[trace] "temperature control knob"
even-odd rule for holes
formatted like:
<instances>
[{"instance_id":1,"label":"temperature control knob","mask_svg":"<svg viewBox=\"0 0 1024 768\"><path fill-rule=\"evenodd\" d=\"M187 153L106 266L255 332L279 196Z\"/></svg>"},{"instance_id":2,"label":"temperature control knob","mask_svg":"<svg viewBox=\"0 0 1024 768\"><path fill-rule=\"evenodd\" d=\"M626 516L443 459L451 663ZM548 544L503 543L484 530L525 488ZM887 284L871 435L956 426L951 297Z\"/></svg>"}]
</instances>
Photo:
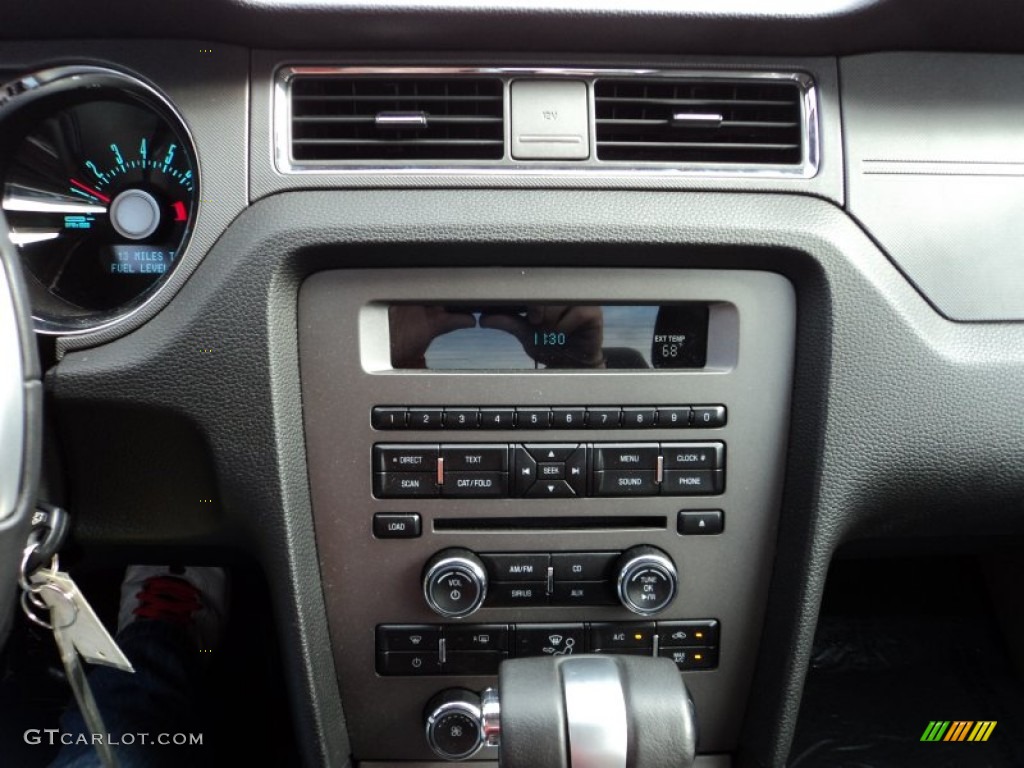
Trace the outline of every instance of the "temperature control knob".
<instances>
[{"instance_id":1,"label":"temperature control knob","mask_svg":"<svg viewBox=\"0 0 1024 768\"><path fill-rule=\"evenodd\" d=\"M646 616L656 614L668 606L675 597L678 584L678 574L672 559L663 551L654 547L645 545L631 548L622 554L617 564L617 594L624 607L637 614Z\"/></svg>"},{"instance_id":2,"label":"temperature control knob","mask_svg":"<svg viewBox=\"0 0 1024 768\"><path fill-rule=\"evenodd\" d=\"M447 689L434 697L427 705L425 715L427 740L433 752L443 759L451 761L464 760L476 753L482 744L480 696L468 690L462 689Z\"/></svg>"},{"instance_id":3,"label":"temperature control knob","mask_svg":"<svg viewBox=\"0 0 1024 768\"><path fill-rule=\"evenodd\" d=\"M487 593L487 576L485 567L478 557L469 550L461 548L449 548L436 553L426 564L423 575L423 592L428 605L439 615L448 618L463 618L475 612L483 603Z\"/></svg>"}]
</instances>

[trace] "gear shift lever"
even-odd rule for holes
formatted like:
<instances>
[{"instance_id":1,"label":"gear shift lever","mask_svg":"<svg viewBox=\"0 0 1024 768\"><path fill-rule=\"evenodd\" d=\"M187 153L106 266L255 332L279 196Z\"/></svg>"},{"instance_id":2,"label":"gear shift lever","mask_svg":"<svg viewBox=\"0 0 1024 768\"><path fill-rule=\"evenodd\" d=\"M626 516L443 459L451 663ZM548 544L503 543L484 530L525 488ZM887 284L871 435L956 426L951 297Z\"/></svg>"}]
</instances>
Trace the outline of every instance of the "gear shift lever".
<instances>
[{"instance_id":1,"label":"gear shift lever","mask_svg":"<svg viewBox=\"0 0 1024 768\"><path fill-rule=\"evenodd\" d=\"M573 657L515 659L501 663L498 689L487 689L480 695L454 689L442 692L428 705L427 732L432 748L444 759L459 760L472 756L481 745L498 746L500 768L689 768L694 762L696 731L692 702L675 665L668 659L641 657L596 655Z\"/></svg>"}]
</instances>

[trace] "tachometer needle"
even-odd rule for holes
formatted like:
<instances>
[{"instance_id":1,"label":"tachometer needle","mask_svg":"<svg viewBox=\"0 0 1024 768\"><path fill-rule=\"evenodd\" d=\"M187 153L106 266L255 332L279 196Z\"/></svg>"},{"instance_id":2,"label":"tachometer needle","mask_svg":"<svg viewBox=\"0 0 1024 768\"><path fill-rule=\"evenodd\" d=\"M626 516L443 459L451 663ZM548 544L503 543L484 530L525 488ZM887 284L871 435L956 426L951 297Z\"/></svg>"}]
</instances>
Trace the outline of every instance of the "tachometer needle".
<instances>
[{"instance_id":1,"label":"tachometer needle","mask_svg":"<svg viewBox=\"0 0 1024 768\"><path fill-rule=\"evenodd\" d=\"M111 198L88 186L77 180L72 178L70 179L70 183L81 189L105 203L111 203Z\"/></svg>"}]
</instances>

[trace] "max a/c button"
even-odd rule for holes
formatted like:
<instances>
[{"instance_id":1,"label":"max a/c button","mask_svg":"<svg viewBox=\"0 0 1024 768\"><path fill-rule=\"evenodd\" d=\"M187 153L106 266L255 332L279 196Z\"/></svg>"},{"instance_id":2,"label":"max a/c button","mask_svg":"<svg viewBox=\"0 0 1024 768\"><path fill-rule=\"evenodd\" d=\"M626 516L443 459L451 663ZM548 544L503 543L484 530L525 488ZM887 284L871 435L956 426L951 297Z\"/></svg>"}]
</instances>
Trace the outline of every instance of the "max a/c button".
<instances>
[{"instance_id":1,"label":"max a/c button","mask_svg":"<svg viewBox=\"0 0 1024 768\"><path fill-rule=\"evenodd\" d=\"M373 519L373 533L376 538L385 539L415 538L421 536L421 519L419 514L413 513L375 513Z\"/></svg>"}]
</instances>

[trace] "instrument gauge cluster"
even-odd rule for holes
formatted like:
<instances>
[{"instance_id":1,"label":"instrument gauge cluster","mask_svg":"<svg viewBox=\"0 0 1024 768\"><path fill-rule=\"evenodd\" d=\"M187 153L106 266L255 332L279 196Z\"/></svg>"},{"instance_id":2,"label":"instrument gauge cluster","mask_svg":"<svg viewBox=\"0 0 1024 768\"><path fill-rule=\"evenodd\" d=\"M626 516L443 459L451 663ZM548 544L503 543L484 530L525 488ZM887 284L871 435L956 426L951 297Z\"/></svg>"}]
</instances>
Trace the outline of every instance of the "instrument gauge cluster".
<instances>
[{"instance_id":1,"label":"instrument gauge cluster","mask_svg":"<svg viewBox=\"0 0 1024 768\"><path fill-rule=\"evenodd\" d=\"M58 335L85 333L105 327L135 311L165 285L182 259L193 230L198 204L199 174L197 153L183 119L160 93L136 77L109 69L82 66L58 68L35 73L5 86L0 102L0 151L3 192L2 207L27 277L36 332Z\"/></svg>"}]
</instances>

